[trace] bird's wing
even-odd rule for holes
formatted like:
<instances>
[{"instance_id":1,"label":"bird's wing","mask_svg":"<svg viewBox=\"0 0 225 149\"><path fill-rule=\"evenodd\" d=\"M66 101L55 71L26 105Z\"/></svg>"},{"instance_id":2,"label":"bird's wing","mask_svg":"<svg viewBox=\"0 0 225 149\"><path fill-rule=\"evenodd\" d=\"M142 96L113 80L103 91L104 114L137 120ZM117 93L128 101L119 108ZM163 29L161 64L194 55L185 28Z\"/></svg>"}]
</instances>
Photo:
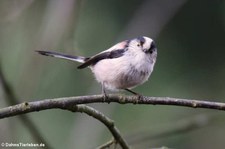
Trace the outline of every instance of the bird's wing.
<instances>
[{"instance_id":1,"label":"bird's wing","mask_svg":"<svg viewBox=\"0 0 225 149\"><path fill-rule=\"evenodd\" d=\"M81 69L95 64L101 60L106 59L112 59L121 57L127 49L128 48L123 48L125 49L119 49L108 51L102 52L86 60L84 63L77 67L79 69Z\"/></svg>"}]
</instances>

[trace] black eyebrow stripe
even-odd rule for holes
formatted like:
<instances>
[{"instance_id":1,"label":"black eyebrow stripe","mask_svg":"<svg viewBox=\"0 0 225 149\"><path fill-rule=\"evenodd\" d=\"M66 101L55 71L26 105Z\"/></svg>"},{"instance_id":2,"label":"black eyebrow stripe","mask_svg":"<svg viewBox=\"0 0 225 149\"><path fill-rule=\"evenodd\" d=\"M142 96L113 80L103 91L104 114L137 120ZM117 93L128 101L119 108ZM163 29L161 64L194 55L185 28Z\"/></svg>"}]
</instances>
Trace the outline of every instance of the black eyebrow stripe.
<instances>
[{"instance_id":1,"label":"black eyebrow stripe","mask_svg":"<svg viewBox=\"0 0 225 149\"><path fill-rule=\"evenodd\" d=\"M140 41L141 47L145 42L146 41L144 37L139 37L137 39Z\"/></svg>"}]
</instances>

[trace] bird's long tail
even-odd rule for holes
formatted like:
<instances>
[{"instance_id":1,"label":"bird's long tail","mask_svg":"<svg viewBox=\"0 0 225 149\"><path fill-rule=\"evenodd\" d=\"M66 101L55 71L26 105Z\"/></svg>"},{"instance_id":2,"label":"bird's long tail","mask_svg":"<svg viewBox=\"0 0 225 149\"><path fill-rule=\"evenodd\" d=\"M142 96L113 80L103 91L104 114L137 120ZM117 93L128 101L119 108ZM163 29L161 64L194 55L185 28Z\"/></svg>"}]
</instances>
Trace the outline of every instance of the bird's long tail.
<instances>
[{"instance_id":1,"label":"bird's long tail","mask_svg":"<svg viewBox=\"0 0 225 149\"><path fill-rule=\"evenodd\" d=\"M80 56L74 56L60 53L51 51L35 51L42 55L54 57L58 58L65 59L78 62L80 63L84 63L88 58L87 58Z\"/></svg>"}]
</instances>

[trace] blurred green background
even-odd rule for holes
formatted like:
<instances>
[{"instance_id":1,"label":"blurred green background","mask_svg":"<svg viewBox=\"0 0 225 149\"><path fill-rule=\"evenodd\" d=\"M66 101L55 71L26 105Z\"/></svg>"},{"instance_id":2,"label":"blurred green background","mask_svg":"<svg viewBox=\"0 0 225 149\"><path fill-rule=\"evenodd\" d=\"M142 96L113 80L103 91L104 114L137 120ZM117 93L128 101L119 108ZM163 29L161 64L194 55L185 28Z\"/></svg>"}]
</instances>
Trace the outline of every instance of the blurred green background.
<instances>
[{"instance_id":1,"label":"blurred green background","mask_svg":"<svg viewBox=\"0 0 225 149\"><path fill-rule=\"evenodd\" d=\"M225 0L219 0L138 0L113 0L109 1L99 0L23 0L0 0L0 58L1 68L5 78L11 86L19 102L34 101L48 98L97 94L101 94L101 87L94 79L89 69L77 70L77 63L41 56L33 51L38 50L52 50L77 55L90 56L108 48L120 41L144 35L153 38L156 42L158 49L158 59L151 77L148 82L134 89L136 91L147 96L158 96L197 99L225 102ZM114 120L116 125L133 149L152 148L166 146L171 148L190 149L224 149L225 143L224 139L225 129L225 112L221 111L170 106L136 105L122 105L110 103L112 104L89 104ZM112 137L104 125L85 114L75 113L55 109L27 114L45 140L54 149L66 148L71 149L92 149L104 143ZM16 117L0 120L0 142L12 142L35 143L30 130ZM2 86L0 86L0 109L9 105Z\"/></svg>"}]
</instances>

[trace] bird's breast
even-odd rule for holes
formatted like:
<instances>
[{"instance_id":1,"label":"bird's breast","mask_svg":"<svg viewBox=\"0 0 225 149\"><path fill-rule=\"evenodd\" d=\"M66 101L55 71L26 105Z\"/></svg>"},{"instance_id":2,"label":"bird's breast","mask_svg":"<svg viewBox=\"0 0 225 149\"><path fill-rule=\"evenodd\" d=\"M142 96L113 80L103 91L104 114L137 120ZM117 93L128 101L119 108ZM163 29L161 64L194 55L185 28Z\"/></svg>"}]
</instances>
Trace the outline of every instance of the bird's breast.
<instances>
[{"instance_id":1,"label":"bird's breast","mask_svg":"<svg viewBox=\"0 0 225 149\"><path fill-rule=\"evenodd\" d=\"M122 58L108 59L102 60L100 61L91 68L95 76L97 81L104 84L108 89L112 89L112 90L116 89L120 89L131 88L143 83L148 79L152 71L153 67L151 63L142 58L142 61L134 58L132 60L130 59L126 59L129 57L120 57Z\"/></svg>"}]
</instances>

